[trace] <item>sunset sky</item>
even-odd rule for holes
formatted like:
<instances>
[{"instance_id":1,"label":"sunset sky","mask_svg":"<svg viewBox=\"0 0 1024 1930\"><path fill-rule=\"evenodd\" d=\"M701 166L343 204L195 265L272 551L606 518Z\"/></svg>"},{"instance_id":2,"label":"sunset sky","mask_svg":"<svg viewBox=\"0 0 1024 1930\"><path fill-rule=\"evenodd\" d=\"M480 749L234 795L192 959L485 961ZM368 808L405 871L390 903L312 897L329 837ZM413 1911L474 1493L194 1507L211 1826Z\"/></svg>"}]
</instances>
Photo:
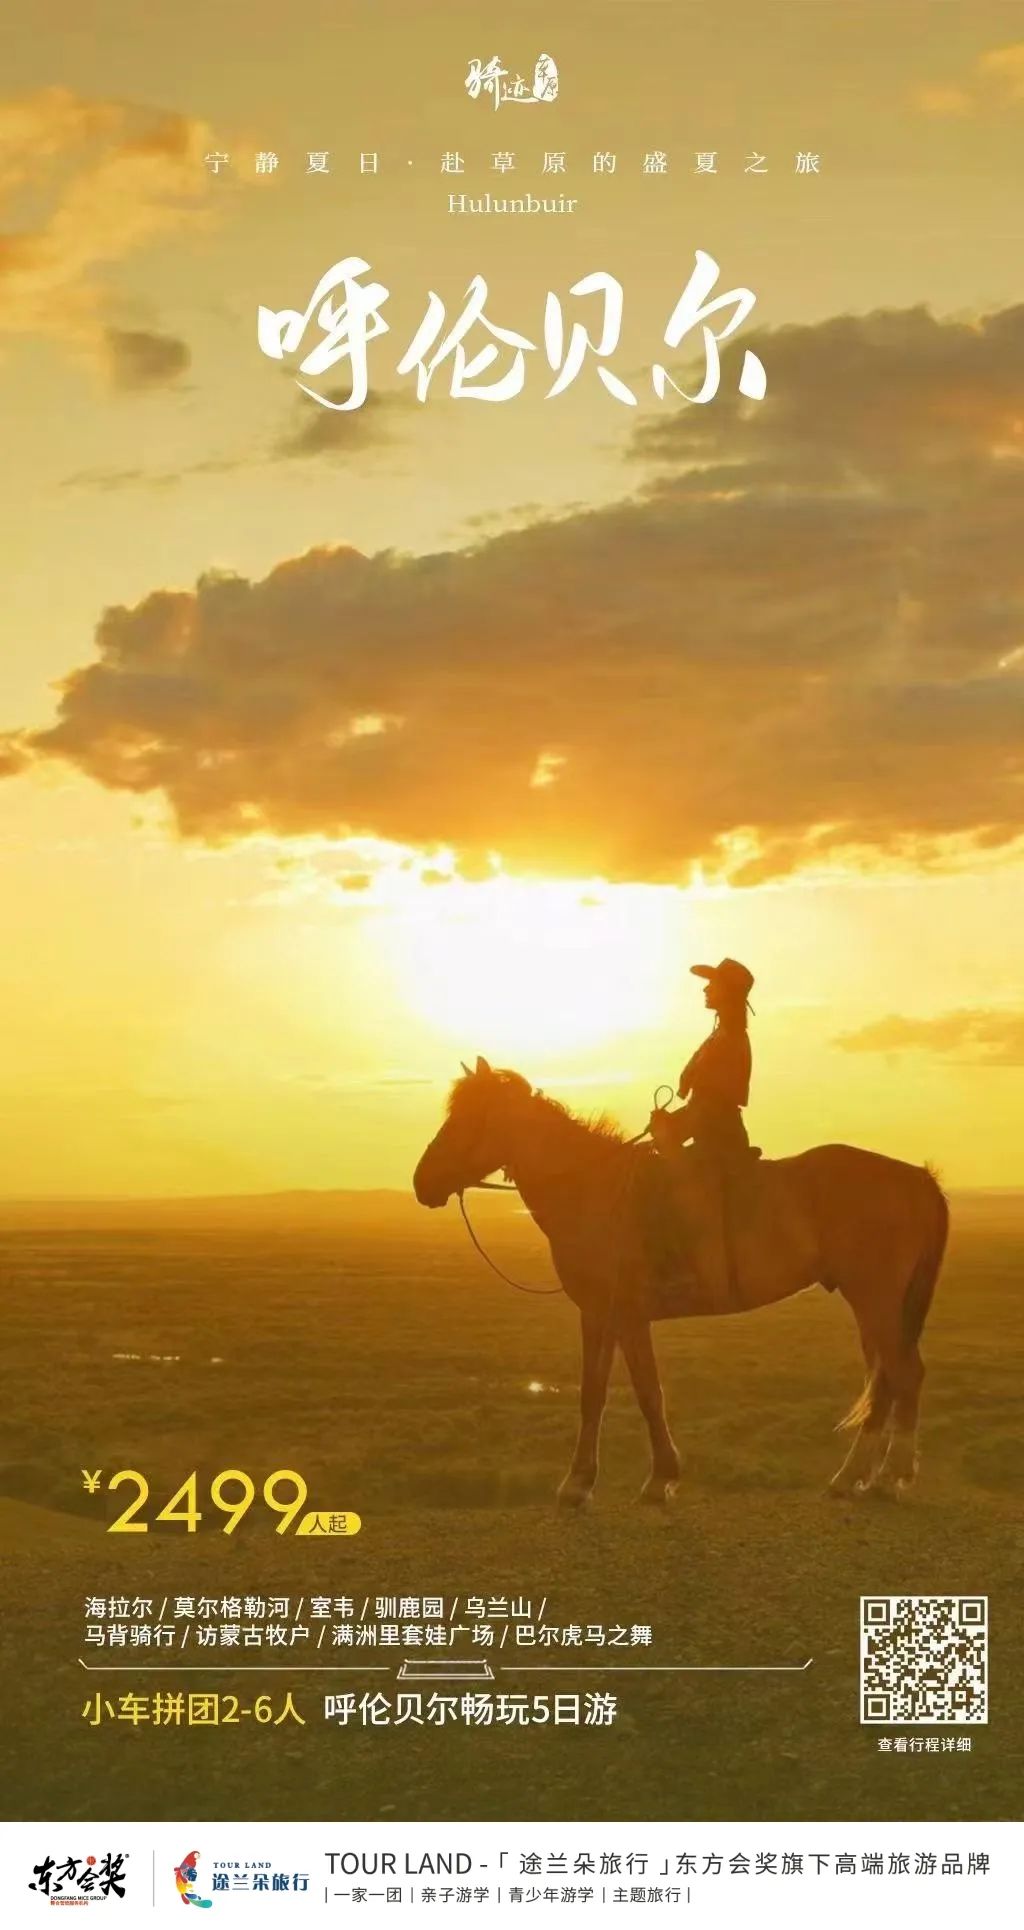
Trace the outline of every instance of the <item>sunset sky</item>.
<instances>
[{"instance_id":1,"label":"sunset sky","mask_svg":"<svg viewBox=\"0 0 1024 1930\"><path fill-rule=\"evenodd\" d=\"M751 1136L775 1155L836 1137L938 1165L953 1185L1024 1184L1024 290L1024 37L1019 6L976 0L716 9L682 0L557 5L242 3L42 0L0 29L0 391L4 429L4 646L0 661L1 1195L154 1194L405 1184L461 1060L483 1052L585 1110L608 1108L635 1131L706 1029L692 962L735 954L756 973ZM321 409L256 343L258 306L304 309L321 274L352 253L390 290L362 411ZM450 398L446 363L423 404L397 367L435 290L453 323L472 275L487 279L487 318L532 340L524 394L498 406ZM703 408L651 391L655 360L692 388L699 343L666 350L662 335L701 248L758 303L724 354L721 393ZM567 393L546 400L545 294L595 330L600 303L568 289L596 269L614 273L626 293L622 342L607 364L639 395L634 409L605 392L591 354ZM495 109L462 85L473 55L530 75L541 51L559 63L558 102ZM572 217L451 217L449 193L576 196ZM768 372L763 404L736 395L745 347ZM541 174L544 152L565 152L565 174ZM307 174L309 151L328 151L330 173ZM319 384L343 393L344 363ZM664 149L667 175L641 172Z\"/></svg>"}]
</instances>

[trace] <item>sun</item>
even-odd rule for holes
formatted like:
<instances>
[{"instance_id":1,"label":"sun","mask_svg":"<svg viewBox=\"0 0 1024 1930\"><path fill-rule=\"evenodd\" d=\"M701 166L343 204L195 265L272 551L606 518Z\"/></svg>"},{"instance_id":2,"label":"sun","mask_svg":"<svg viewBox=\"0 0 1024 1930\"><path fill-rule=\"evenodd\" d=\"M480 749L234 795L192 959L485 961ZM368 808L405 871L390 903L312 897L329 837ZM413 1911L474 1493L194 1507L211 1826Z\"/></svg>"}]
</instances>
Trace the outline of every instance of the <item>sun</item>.
<instances>
[{"instance_id":1,"label":"sun","mask_svg":"<svg viewBox=\"0 0 1024 1930\"><path fill-rule=\"evenodd\" d=\"M476 1049L508 1059L557 1047L570 1051L591 1048L657 1024L668 1008L677 968L680 893L662 888L518 879L503 875L475 884L455 879L439 888L423 889L390 919L381 940L403 1001L428 1027L464 1052Z\"/></svg>"}]
</instances>

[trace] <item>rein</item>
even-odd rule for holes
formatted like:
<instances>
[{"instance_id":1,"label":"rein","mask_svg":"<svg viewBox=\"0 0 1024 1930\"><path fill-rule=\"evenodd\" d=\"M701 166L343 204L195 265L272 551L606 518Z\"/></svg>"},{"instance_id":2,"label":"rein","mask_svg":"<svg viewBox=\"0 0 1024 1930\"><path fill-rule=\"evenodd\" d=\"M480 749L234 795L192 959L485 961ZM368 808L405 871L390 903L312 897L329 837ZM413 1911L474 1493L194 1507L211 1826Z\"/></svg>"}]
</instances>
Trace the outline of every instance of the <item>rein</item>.
<instances>
[{"instance_id":1,"label":"rein","mask_svg":"<svg viewBox=\"0 0 1024 1930\"><path fill-rule=\"evenodd\" d=\"M472 1243L490 1269L503 1281L516 1290L533 1295L550 1295L565 1292L561 1284L547 1288L520 1283L505 1273L490 1257L476 1236L465 1205L464 1192L460 1189L458 1196L460 1210ZM519 1191L516 1186L497 1183L479 1182L479 1190Z\"/></svg>"},{"instance_id":2,"label":"rein","mask_svg":"<svg viewBox=\"0 0 1024 1930\"><path fill-rule=\"evenodd\" d=\"M517 1291L533 1295L548 1296L566 1291L561 1284L546 1288L518 1282L506 1273L493 1261L480 1242L471 1223L464 1200L464 1191L469 1189L460 1189L457 1194L461 1214L472 1243L487 1265L497 1277ZM520 1191L514 1183L483 1181L472 1183L472 1190ZM631 1148L649 1135L649 1128L645 1128L624 1144ZM658 1108L660 1093L666 1090L674 1097L673 1088L659 1086L654 1093L654 1106Z\"/></svg>"}]
</instances>

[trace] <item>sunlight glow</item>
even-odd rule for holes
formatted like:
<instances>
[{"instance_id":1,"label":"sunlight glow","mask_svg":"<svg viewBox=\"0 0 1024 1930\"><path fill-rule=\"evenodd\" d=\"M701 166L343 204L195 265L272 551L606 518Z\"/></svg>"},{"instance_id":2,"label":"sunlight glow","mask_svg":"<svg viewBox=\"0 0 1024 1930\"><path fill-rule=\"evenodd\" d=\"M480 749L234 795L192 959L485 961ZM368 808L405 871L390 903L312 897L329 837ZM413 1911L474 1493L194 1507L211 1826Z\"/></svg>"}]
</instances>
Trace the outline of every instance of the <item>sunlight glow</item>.
<instances>
[{"instance_id":1,"label":"sunlight glow","mask_svg":"<svg viewBox=\"0 0 1024 1930\"><path fill-rule=\"evenodd\" d=\"M531 881L500 875L480 883L452 882L414 892L380 930L378 943L404 998L430 1027L465 1050L484 1040L488 1050L512 1056L560 1046L568 1049L589 1047L650 1026L666 1008L678 973L678 911L682 894L668 889L607 885L602 882Z\"/></svg>"}]
</instances>

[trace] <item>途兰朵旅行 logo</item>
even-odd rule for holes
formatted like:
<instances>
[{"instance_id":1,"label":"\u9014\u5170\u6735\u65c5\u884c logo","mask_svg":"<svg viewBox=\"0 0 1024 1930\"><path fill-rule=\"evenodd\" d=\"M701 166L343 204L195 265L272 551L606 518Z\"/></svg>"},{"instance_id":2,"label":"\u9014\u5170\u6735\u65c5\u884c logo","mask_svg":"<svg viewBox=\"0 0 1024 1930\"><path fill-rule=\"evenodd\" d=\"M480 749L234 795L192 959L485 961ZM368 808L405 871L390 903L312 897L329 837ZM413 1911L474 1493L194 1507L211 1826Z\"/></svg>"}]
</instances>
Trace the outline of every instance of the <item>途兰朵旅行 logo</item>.
<instances>
[{"instance_id":1,"label":"\u9014\u5170\u6735\u65c5\u884c logo","mask_svg":"<svg viewBox=\"0 0 1024 1930\"><path fill-rule=\"evenodd\" d=\"M238 1895L281 1895L287 1893L307 1893L309 1888L309 1872L274 1868L268 1859L219 1858L213 1863L212 1888L215 1896L219 1893Z\"/></svg>"},{"instance_id":2,"label":"\u9014\u5170\u6735\u65c5\u884c logo","mask_svg":"<svg viewBox=\"0 0 1024 1930\"><path fill-rule=\"evenodd\" d=\"M74 1906L125 1898L127 1852L108 1852L100 1856L95 1855L54 1857L47 1855L35 1867L28 1888L52 1904Z\"/></svg>"},{"instance_id":3,"label":"\u9014\u5170\u6735\u65c5\u884c logo","mask_svg":"<svg viewBox=\"0 0 1024 1930\"><path fill-rule=\"evenodd\" d=\"M209 1888L213 1895L203 1896L197 1887L200 1880L198 1873L199 1851L192 1850L174 1870L175 1885L182 1902L209 1909L219 1895L274 1895L305 1893L309 1888L309 1872L274 1868L269 1860L218 1857L207 1863L208 1875L201 1880L203 1888Z\"/></svg>"},{"instance_id":4,"label":"\u9014\u5170\u6735\u65c5\u884c logo","mask_svg":"<svg viewBox=\"0 0 1024 1930\"><path fill-rule=\"evenodd\" d=\"M204 1908L212 1907L212 1899L203 1897L196 1891L198 1856L198 1851L190 1851L174 1869L174 1877L177 1890L182 1902Z\"/></svg>"}]
</instances>

